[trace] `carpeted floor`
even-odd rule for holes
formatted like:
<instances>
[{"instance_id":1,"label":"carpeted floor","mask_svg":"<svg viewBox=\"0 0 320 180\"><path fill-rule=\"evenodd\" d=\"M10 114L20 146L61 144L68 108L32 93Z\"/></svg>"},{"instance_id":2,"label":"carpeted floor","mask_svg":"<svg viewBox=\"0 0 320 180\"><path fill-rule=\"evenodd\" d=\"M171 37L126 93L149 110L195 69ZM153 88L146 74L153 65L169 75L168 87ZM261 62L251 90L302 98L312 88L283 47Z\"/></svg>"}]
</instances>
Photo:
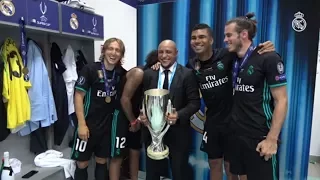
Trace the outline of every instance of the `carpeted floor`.
<instances>
[{"instance_id":1,"label":"carpeted floor","mask_svg":"<svg viewBox=\"0 0 320 180\"><path fill-rule=\"evenodd\" d=\"M307 180L320 180L320 164L318 163L309 163L309 175ZM139 175L139 180L143 180L145 179L144 176L145 178L145 173L141 172ZM165 180L164 178L163 180Z\"/></svg>"}]
</instances>

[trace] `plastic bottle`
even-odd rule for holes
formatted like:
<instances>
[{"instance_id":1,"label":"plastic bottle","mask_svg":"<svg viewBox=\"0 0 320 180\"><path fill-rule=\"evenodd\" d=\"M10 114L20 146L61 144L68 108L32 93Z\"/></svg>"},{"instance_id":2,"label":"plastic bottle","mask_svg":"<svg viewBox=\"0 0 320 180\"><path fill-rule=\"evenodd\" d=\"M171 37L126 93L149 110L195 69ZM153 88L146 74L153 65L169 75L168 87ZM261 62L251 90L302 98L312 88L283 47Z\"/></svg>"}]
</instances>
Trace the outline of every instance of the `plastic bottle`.
<instances>
[{"instance_id":1,"label":"plastic bottle","mask_svg":"<svg viewBox=\"0 0 320 180\"><path fill-rule=\"evenodd\" d=\"M15 178L14 179L14 175L11 165L10 167L9 156L9 152L4 152L4 157L3 155L4 163L1 175L1 180L14 180Z\"/></svg>"}]
</instances>

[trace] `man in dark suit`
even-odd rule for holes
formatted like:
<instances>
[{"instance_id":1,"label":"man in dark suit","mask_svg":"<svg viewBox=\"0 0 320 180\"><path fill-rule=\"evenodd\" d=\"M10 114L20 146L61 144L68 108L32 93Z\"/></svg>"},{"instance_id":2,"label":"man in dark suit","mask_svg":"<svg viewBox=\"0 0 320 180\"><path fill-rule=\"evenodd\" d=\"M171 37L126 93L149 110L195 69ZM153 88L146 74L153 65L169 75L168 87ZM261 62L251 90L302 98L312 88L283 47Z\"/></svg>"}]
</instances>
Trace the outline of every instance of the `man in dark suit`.
<instances>
[{"instance_id":1,"label":"man in dark suit","mask_svg":"<svg viewBox=\"0 0 320 180\"><path fill-rule=\"evenodd\" d=\"M172 40L164 40L159 44L158 51L158 58L161 63L160 69L156 71L151 69L144 71L143 84L144 91L155 88L162 89L168 89L170 92L170 99L174 108L173 113L167 115L167 121L171 126L164 137L164 142L169 148L170 153L169 156L172 174L174 180L186 180L190 178L187 172L191 172L188 168L188 160L190 147L192 138L190 128L190 117L200 109L200 103L199 88L196 79L191 70L184 67L177 63L177 57L178 51L175 44ZM146 168L147 180L159 180L164 160L156 161L147 157ZM145 139L146 147L150 145L151 139L150 135L147 129L145 127L143 131L149 135ZM147 117L142 113L139 118L144 124L148 123Z\"/></svg>"}]
</instances>

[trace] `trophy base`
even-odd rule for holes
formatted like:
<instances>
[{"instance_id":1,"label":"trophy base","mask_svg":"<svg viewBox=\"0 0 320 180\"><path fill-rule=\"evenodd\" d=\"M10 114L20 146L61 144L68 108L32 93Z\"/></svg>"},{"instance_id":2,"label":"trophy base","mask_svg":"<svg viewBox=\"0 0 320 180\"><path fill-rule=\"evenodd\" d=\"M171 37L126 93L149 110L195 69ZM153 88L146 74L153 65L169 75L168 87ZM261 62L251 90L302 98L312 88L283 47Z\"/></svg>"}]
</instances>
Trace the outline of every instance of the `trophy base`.
<instances>
[{"instance_id":1,"label":"trophy base","mask_svg":"<svg viewBox=\"0 0 320 180\"><path fill-rule=\"evenodd\" d=\"M160 152L154 152L150 146L147 149L147 153L148 157L154 160L161 160L167 158L169 155L169 150L168 146L165 146L165 147L164 151Z\"/></svg>"}]
</instances>

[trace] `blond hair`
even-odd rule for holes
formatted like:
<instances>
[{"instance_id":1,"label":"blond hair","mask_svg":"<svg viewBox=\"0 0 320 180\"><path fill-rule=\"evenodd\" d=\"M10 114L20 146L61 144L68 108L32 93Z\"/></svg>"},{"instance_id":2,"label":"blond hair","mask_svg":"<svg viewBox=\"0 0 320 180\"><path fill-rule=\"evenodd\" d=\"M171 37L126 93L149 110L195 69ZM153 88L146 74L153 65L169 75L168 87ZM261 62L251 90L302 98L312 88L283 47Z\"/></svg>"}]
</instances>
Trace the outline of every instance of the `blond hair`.
<instances>
[{"instance_id":1,"label":"blond hair","mask_svg":"<svg viewBox=\"0 0 320 180\"><path fill-rule=\"evenodd\" d=\"M119 44L120 48L121 57L120 62L121 66L124 62L123 63L123 59L125 52L125 46L122 40L114 37L112 38L110 38L106 40L104 44L102 49L102 53L104 53L107 48L108 48L111 43L116 42Z\"/></svg>"}]
</instances>

